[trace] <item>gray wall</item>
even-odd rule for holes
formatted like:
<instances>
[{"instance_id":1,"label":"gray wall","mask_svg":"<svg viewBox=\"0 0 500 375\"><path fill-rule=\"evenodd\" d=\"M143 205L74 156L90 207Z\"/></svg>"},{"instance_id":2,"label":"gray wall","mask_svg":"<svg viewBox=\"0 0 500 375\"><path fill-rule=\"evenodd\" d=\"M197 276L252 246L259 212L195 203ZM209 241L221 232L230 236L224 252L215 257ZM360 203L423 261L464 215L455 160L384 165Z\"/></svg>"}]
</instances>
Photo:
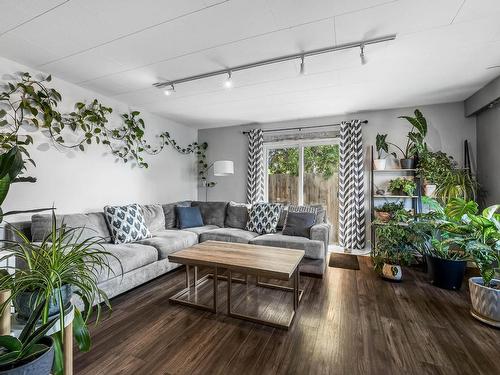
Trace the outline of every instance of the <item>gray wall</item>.
<instances>
[{"instance_id":1,"label":"gray wall","mask_svg":"<svg viewBox=\"0 0 500 375\"><path fill-rule=\"evenodd\" d=\"M486 191L486 206L496 204L500 202L500 174L499 170L500 160L499 146L500 136L500 105L498 105L481 113L477 117L477 148L478 178L482 188Z\"/></svg>"},{"instance_id":2,"label":"gray wall","mask_svg":"<svg viewBox=\"0 0 500 375\"><path fill-rule=\"evenodd\" d=\"M388 140L402 146L409 129L407 122L396 117L411 114L415 108L402 108L360 113L341 116L291 121L279 123L275 123L206 129L200 129L197 134L200 142L208 142L208 151L207 156L209 161L220 160L234 160L235 174L232 176L214 178L211 171L210 179L218 182L217 186L209 190L209 200L231 200L244 202L246 197L245 189L246 185L247 150L248 146L247 137L242 134L242 130L258 127L265 129L295 126L309 126L336 123L343 120L356 118L369 120L368 124L363 125L363 138L365 146L373 145L377 133L389 133ZM473 167L475 167L475 151L476 139L475 118L465 118L463 102L425 106L419 106L428 120L429 126L427 141L430 147L435 150L441 150L455 157L459 163L463 164L463 140L469 140L471 145L471 156ZM205 198L205 192L202 187L199 191L200 200ZM368 147L366 169L369 170Z\"/></svg>"}]
</instances>

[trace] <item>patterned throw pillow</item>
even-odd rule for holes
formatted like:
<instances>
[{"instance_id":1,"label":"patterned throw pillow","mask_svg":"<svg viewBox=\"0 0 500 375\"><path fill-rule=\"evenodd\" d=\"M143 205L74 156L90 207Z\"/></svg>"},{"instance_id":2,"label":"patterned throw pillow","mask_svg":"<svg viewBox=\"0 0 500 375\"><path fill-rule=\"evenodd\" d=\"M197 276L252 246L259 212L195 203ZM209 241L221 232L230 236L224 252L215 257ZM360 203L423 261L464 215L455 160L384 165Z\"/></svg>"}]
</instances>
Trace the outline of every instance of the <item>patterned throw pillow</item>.
<instances>
[{"instance_id":1,"label":"patterned throw pillow","mask_svg":"<svg viewBox=\"0 0 500 375\"><path fill-rule=\"evenodd\" d=\"M289 212L298 213L310 213L315 215L315 223L319 223L323 222L322 218L321 217L321 213L320 206L316 205L317 206L304 206L290 205L287 211L287 215ZM285 225L283 226L286 226L287 217L285 217Z\"/></svg>"},{"instance_id":2,"label":"patterned throw pillow","mask_svg":"<svg viewBox=\"0 0 500 375\"><path fill-rule=\"evenodd\" d=\"M255 232L261 234L276 233L277 226L279 217L281 212L281 204L271 203L257 203L252 206L250 213L249 218L247 225L246 230Z\"/></svg>"},{"instance_id":3,"label":"patterned throw pillow","mask_svg":"<svg viewBox=\"0 0 500 375\"><path fill-rule=\"evenodd\" d=\"M125 243L131 243L151 236L150 232L146 225L142 211L138 204L130 204L132 205L120 206L104 206L104 213L112 234L114 244Z\"/></svg>"}]
</instances>

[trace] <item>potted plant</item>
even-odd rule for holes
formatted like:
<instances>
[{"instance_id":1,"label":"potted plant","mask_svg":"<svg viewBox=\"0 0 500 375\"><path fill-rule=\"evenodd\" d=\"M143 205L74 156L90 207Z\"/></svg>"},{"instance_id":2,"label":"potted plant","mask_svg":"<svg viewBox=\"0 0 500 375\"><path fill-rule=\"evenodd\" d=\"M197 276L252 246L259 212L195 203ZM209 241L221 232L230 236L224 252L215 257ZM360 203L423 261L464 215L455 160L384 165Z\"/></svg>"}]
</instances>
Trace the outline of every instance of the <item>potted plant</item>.
<instances>
[{"instance_id":1,"label":"potted plant","mask_svg":"<svg viewBox=\"0 0 500 375\"><path fill-rule=\"evenodd\" d=\"M401 281L403 274L402 266L410 264L413 258L413 253L408 245L407 236L407 228L399 223L391 221L376 228L375 232L377 240L375 247L371 250L371 255L374 265L375 271L381 275L385 279L393 281Z\"/></svg>"},{"instance_id":2,"label":"potted plant","mask_svg":"<svg viewBox=\"0 0 500 375\"><path fill-rule=\"evenodd\" d=\"M455 198L460 198L467 201L472 200L476 200L477 195L476 192L479 186L475 178L470 174L468 170L458 169L452 169L445 174L444 174L437 187L434 195L442 202L446 204Z\"/></svg>"},{"instance_id":3,"label":"potted plant","mask_svg":"<svg viewBox=\"0 0 500 375\"><path fill-rule=\"evenodd\" d=\"M419 155L418 168L418 173L424 182L424 194L429 197L434 197L438 185L441 185L450 171L456 167L456 164L452 157L449 156L445 153L440 151L436 152L426 150Z\"/></svg>"},{"instance_id":4,"label":"potted plant","mask_svg":"<svg viewBox=\"0 0 500 375\"><path fill-rule=\"evenodd\" d=\"M97 285L99 274L103 272L113 272L109 265L110 259L115 259L121 267L120 261L112 254L104 250L101 244L102 239L97 237L81 239L83 228L67 228L63 222L59 228L56 224L56 216L52 212L52 231L40 244L33 243L20 231L13 227L11 228L21 242L3 240L9 251L17 260L13 275L4 276L0 278L0 289L11 289L11 296L4 304L8 304L12 300L19 311L31 311L43 300L42 323L47 323L51 318L51 312L55 312L61 323L60 331L64 330L64 319L71 296L75 295L82 300L84 307L82 312L75 306L73 323L75 340L81 351L88 351L90 347L90 337L87 326L87 322L96 307L98 322L101 310L99 302L103 302L110 308L107 296ZM55 353L54 374L62 374L62 354L61 335L55 335Z\"/></svg>"},{"instance_id":5,"label":"potted plant","mask_svg":"<svg viewBox=\"0 0 500 375\"><path fill-rule=\"evenodd\" d=\"M399 118L407 120L411 125L411 129L407 136L407 142L404 150L395 144L389 142L387 143L397 148L401 152L402 156L400 163L402 169L411 169L415 168L415 161L414 157L425 150L427 146L424 142L424 139L427 133L427 122L420 110L416 109L414 112L415 117L407 116L399 116ZM392 154L397 157L396 153Z\"/></svg>"},{"instance_id":6,"label":"potted plant","mask_svg":"<svg viewBox=\"0 0 500 375\"><path fill-rule=\"evenodd\" d=\"M386 160L383 156L383 152L388 153L388 145L386 141L387 134L377 134L376 139L376 149L378 158L374 160L374 169L377 170L384 170L386 167Z\"/></svg>"},{"instance_id":7,"label":"potted plant","mask_svg":"<svg viewBox=\"0 0 500 375\"><path fill-rule=\"evenodd\" d=\"M397 203L393 202L387 202L382 205L374 208L375 218L381 222L386 223L390 221L390 220L394 218L395 214L402 210L406 212L404 209L404 205L402 201Z\"/></svg>"},{"instance_id":8,"label":"potted plant","mask_svg":"<svg viewBox=\"0 0 500 375\"><path fill-rule=\"evenodd\" d=\"M481 277L473 277L469 279L469 288L472 305L471 314L478 320L500 328L500 277L494 275L499 275L500 259L500 216L498 212L500 205L494 205L484 209L480 214L476 203L458 198L451 200L447 207L448 214L454 220L450 225L450 231L461 234L463 238L463 244L467 253L471 256L472 261L476 264L480 272Z\"/></svg>"},{"instance_id":9,"label":"potted plant","mask_svg":"<svg viewBox=\"0 0 500 375\"><path fill-rule=\"evenodd\" d=\"M46 336L47 333L54 325L57 319L55 318L37 327L37 323L41 317L44 303L42 301L32 312L22 331L18 337L7 335L0 336L0 375L22 375L26 374L37 375L50 375L54 359L54 341L50 336Z\"/></svg>"},{"instance_id":10,"label":"potted plant","mask_svg":"<svg viewBox=\"0 0 500 375\"><path fill-rule=\"evenodd\" d=\"M390 180L388 190L392 192L392 194L397 195L404 195L413 196L416 190L416 183L413 181L409 179L401 177L398 177L398 178Z\"/></svg>"}]
</instances>

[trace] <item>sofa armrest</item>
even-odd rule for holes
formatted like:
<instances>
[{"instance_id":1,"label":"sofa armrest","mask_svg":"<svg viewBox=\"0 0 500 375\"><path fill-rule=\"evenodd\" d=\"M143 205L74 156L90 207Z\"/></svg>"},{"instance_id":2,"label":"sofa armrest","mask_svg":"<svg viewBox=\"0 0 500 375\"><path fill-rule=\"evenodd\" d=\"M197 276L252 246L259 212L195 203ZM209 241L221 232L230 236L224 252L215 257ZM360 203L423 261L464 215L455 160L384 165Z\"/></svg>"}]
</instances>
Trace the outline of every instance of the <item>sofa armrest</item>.
<instances>
[{"instance_id":1,"label":"sofa armrest","mask_svg":"<svg viewBox=\"0 0 500 375\"><path fill-rule=\"evenodd\" d=\"M326 260L326 255L328 252L329 238L330 228L330 224L324 223L320 223L322 224L317 224L311 227L310 232L310 239L313 240L319 240L323 242L324 244L325 258Z\"/></svg>"}]
</instances>

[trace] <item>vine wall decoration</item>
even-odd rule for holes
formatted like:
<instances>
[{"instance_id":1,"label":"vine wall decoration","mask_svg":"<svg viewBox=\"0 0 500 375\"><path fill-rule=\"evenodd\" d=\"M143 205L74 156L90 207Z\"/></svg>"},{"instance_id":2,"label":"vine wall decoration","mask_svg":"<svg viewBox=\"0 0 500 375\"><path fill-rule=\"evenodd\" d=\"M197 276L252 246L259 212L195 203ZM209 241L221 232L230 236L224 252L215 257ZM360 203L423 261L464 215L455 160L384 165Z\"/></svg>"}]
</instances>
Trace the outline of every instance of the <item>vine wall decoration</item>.
<instances>
[{"instance_id":1,"label":"vine wall decoration","mask_svg":"<svg viewBox=\"0 0 500 375\"><path fill-rule=\"evenodd\" d=\"M103 105L96 99L89 103L77 102L74 111L69 113L59 113L57 106L62 100L62 96L57 90L47 87L47 83L51 81L51 76L35 78L28 73L19 73L5 84L0 95L0 205L2 204L11 184L15 182L36 182L35 178L22 176L26 171L26 163L36 164L27 149L34 144L33 137L24 131L42 131L55 145L68 149L84 151L89 144L101 144L107 147L113 155L124 162L135 162L139 167L148 168L148 163L144 162L143 154L155 155L159 153L167 146L171 146L178 152L185 155L196 154L200 180L206 184L207 167L206 158L207 143L194 142L184 147L179 146L167 131L157 135L158 145L154 147L145 140L145 124L138 111L134 111L120 115L122 122L121 126L111 128L108 124L112 109ZM79 137L75 142L66 140L68 134Z\"/></svg>"}]
</instances>

